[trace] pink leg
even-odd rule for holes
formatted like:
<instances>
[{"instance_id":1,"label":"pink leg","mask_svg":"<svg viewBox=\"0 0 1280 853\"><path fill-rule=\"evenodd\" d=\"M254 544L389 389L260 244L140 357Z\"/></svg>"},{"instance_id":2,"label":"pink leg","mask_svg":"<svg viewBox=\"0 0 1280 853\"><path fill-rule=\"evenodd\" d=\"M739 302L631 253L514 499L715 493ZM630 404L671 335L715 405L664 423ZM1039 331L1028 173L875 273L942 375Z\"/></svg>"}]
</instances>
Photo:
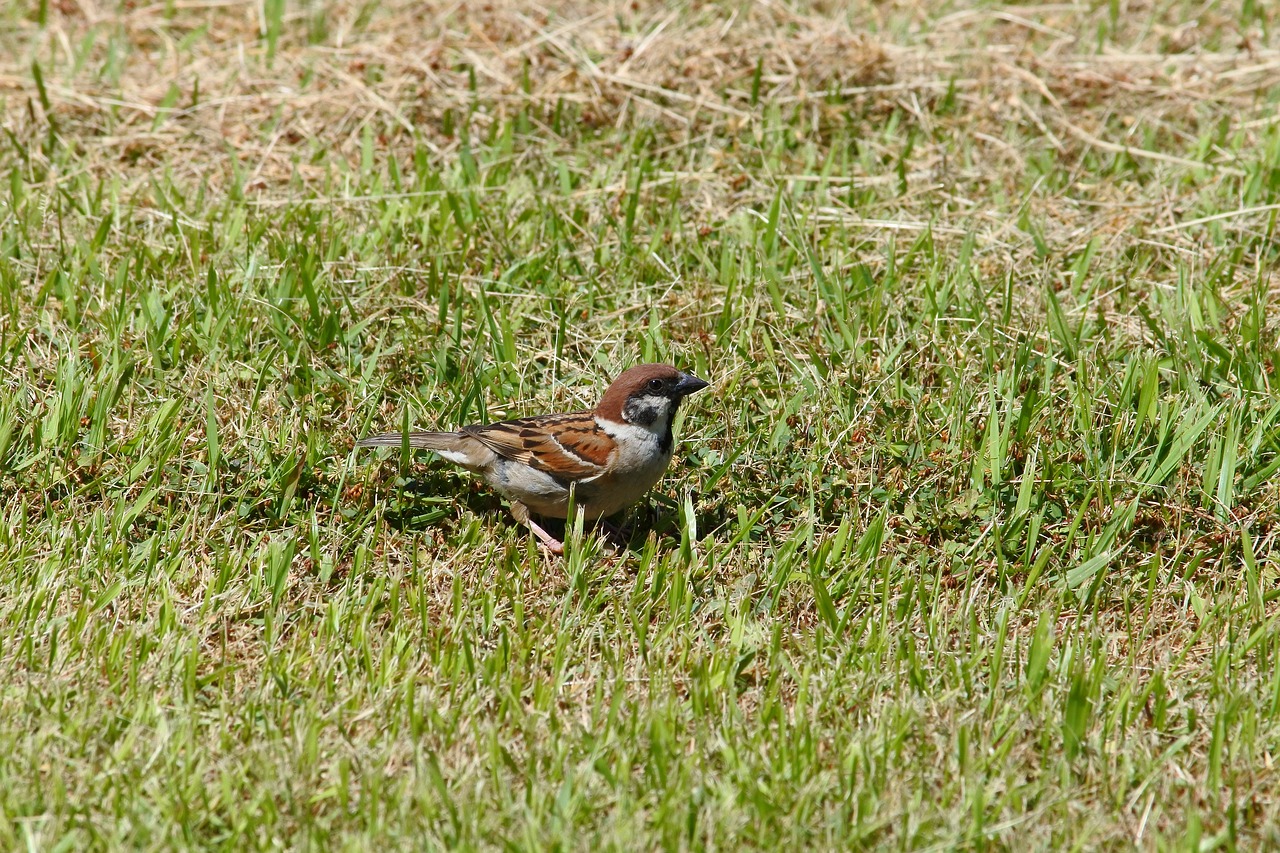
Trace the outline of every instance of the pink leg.
<instances>
[{"instance_id":1,"label":"pink leg","mask_svg":"<svg viewBox=\"0 0 1280 853\"><path fill-rule=\"evenodd\" d=\"M541 546L552 554L559 555L563 555L564 551L564 547L563 543L556 539L530 518L527 522L527 525L537 537Z\"/></svg>"},{"instance_id":2,"label":"pink leg","mask_svg":"<svg viewBox=\"0 0 1280 853\"><path fill-rule=\"evenodd\" d=\"M556 539L533 520L527 507L518 501L512 501L511 510L513 517L520 523L528 527L535 535L539 541L540 546L549 552L556 555L562 555L564 550L563 543Z\"/></svg>"}]
</instances>

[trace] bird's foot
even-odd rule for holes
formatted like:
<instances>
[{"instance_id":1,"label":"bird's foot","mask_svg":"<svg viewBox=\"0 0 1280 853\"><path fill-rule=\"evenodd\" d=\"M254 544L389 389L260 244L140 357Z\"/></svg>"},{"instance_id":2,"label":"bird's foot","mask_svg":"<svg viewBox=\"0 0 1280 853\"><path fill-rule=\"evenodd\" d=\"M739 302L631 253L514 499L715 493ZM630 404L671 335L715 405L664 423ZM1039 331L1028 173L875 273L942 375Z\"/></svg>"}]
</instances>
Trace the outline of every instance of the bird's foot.
<instances>
[{"instance_id":1,"label":"bird's foot","mask_svg":"<svg viewBox=\"0 0 1280 853\"><path fill-rule=\"evenodd\" d=\"M517 501L511 501L511 513L518 523L525 525L534 533L541 548L554 555L564 555L564 544L549 533L532 519L530 512L524 504Z\"/></svg>"},{"instance_id":2,"label":"bird's foot","mask_svg":"<svg viewBox=\"0 0 1280 853\"><path fill-rule=\"evenodd\" d=\"M564 551L564 543L554 537L539 525L531 519L528 519L527 525L537 538L540 546L548 552L554 555L563 555Z\"/></svg>"},{"instance_id":3,"label":"bird's foot","mask_svg":"<svg viewBox=\"0 0 1280 853\"><path fill-rule=\"evenodd\" d=\"M602 538L608 552L612 554L617 554L624 550L629 543L631 531L628 527L621 527L602 517L598 521L598 527L603 534Z\"/></svg>"}]
</instances>

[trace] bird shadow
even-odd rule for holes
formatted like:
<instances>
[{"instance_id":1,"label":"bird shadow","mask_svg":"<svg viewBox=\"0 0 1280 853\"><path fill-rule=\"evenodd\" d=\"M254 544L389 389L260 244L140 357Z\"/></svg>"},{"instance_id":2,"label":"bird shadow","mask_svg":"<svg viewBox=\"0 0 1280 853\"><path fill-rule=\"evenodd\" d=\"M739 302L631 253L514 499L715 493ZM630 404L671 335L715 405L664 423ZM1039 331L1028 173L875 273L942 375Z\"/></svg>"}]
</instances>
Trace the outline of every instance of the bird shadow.
<instances>
[{"instance_id":1,"label":"bird shadow","mask_svg":"<svg viewBox=\"0 0 1280 853\"><path fill-rule=\"evenodd\" d=\"M478 516L501 510L501 502L497 497L483 491L470 489L465 481L460 482L445 475L428 475L407 478L402 484L388 491L381 499L384 504L382 516L387 525L401 532L418 532L442 526L440 522L461 517L463 507Z\"/></svg>"},{"instance_id":2,"label":"bird shadow","mask_svg":"<svg viewBox=\"0 0 1280 853\"><path fill-rule=\"evenodd\" d=\"M678 543L682 535L679 510L674 502L663 499L649 503L635 510L624 527L632 531L629 541L630 546L643 545L650 530L660 538L672 538ZM701 511L695 510L694 520L699 540L719 530L725 525L727 518L724 507L717 505Z\"/></svg>"},{"instance_id":3,"label":"bird shadow","mask_svg":"<svg viewBox=\"0 0 1280 853\"><path fill-rule=\"evenodd\" d=\"M675 503L663 498L644 504L623 515L610 519L610 524L600 524L595 527L596 532L616 545L621 545L634 554L643 550L651 533L655 536L659 545L664 548L669 546L678 547L682 537L679 511ZM723 509L717 508L703 512L695 512L694 518L699 540L722 528L726 520ZM591 524L584 529L591 530Z\"/></svg>"}]
</instances>

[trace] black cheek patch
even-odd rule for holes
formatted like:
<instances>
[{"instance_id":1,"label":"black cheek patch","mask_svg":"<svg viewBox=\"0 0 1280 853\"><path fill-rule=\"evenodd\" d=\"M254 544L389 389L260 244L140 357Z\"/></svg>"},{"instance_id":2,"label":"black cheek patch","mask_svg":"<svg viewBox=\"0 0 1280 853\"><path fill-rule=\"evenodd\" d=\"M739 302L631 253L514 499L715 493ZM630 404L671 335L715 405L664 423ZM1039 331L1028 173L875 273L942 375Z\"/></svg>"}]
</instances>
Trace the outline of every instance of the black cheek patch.
<instances>
[{"instance_id":1,"label":"black cheek patch","mask_svg":"<svg viewBox=\"0 0 1280 853\"><path fill-rule=\"evenodd\" d=\"M623 409L623 415L629 423L642 426L652 425L659 417L663 410L669 406L669 402L665 399L646 396L628 400Z\"/></svg>"}]
</instances>

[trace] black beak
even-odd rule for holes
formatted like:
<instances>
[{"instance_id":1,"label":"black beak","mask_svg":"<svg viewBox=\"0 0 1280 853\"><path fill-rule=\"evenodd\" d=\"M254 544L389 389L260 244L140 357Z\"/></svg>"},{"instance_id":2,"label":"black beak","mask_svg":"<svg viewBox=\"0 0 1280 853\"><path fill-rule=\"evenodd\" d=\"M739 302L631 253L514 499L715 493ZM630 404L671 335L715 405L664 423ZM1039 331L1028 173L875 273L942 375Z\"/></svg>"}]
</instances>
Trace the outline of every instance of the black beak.
<instances>
[{"instance_id":1,"label":"black beak","mask_svg":"<svg viewBox=\"0 0 1280 853\"><path fill-rule=\"evenodd\" d=\"M673 390L681 397L687 396L709 386L709 383L691 374L682 374L681 380L674 386Z\"/></svg>"}]
</instances>

